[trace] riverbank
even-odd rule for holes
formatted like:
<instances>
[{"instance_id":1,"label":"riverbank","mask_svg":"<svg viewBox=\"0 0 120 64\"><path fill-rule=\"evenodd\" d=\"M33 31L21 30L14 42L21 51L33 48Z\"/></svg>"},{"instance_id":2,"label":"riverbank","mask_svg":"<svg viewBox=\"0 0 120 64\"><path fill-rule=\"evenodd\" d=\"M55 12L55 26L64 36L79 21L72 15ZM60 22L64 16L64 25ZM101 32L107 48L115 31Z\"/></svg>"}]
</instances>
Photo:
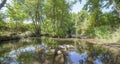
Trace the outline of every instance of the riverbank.
<instances>
[{"instance_id":1,"label":"riverbank","mask_svg":"<svg viewBox=\"0 0 120 64\"><path fill-rule=\"evenodd\" d=\"M29 31L23 32L24 33L20 32L10 32L4 31L6 32L1 32L2 34L0 36L0 41L6 41L15 40L19 40L23 38L33 37L35 35Z\"/></svg>"},{"instance_id":2,"label":"riverbank","mask_svg":"<svg viewBox=\"0 0 120 64\"><path fill-rule=\"evenodd\" d=\"M67 41L77 41L84 42L97 45L105 46L106 47L115 49L120 50L120 45L119 44L114 42L115 43L111 42L105 42L98 39L86 38L51 38L54 40ZM34 34L29 31L27 31L23 33L19 32L18 33L12 32L3 32L5 33L1 36L0 37L0 42L3 41L17 40L24 39L30 37L30 38L33 37L34 39ZM37 38L39 38L38 36ZM46 36L46 35L45 34L45 36ZM48 36L48 35L47 34L47 36Z\"/></svg>"},{"instance_id":3,"label":"riverbank","mask_svg":"<svg viewBox=\"0 0 120 64\"><path fill-rule=\"evenodd\" d=\"M72 38L52 38L53 40L64 41L75 41L87 44L98 45L102 47L103 47L107 48L116 52L120 52L120 44L111 42L104 42L97 39L86 39Z\"/></svg>"}]
</instances>

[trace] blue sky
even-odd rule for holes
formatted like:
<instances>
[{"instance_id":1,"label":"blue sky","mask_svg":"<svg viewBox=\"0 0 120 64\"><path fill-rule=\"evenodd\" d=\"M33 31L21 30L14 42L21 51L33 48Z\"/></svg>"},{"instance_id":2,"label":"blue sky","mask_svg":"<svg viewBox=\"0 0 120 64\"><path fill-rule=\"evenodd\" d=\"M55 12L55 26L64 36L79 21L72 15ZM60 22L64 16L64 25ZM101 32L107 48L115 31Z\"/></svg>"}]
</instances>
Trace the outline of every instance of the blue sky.
<instances>
[{"instance_id":1,"label":"blue sky","mask_svg":"<svg viewBox=\"0 0 120 64\"><path fill-rule=\"evenodd\" d=\"M73 13L77 13L82 10L82 9L86 2L86 0L82 0L81 4L80 2L77 2L77 3L73 5L71 12ZM105 12L109 12L110 11L112 7L111 5L111 8L107 9L104 8L102 11ZM11 3L12 0L7 0L7 3ZM7 9L5 7L1 9L4 10L1 12L5 12L3 11ZM74 1L72 0L67 0L70 1Z\"/></svg>"},{"instance_id":2,"label":"blue sky","mask_svg":"<svg viewBox=\"0 0 120 64\"><path fill-rule=\"evenodd\" d=\"M81 10L82 10L83 7L86 2L86 0L84 0L80 3L81 2L77 2L77 3L73 5L71 12L73 13L77 13ZM7 3L11 3L12 0L7 0ZM2 7L2 11L3 13L5 9L6 10L5 6L3 9ZM67 0L69 1L71 1L69 0ZM72 1L74 0L71 0Z\"/></svg>"},{"instance_id":3,"label":"blue sky","mask_svg":"<svg viewBox=\"0 0 120 64\"><path fill-rule=\"evenodd\" d=\"M86 0L82 0L81 4L80 2L77 2L74 6L73 4L72 11L70 12L74 13L77 13L82 10L82 9L86 2Z\"/></svg>"},{"instance_id":4,"label":"blue sky","mask_svg":"<svg viewBox=\"0 0 120 64\"><path fill-rule=\"evenodd\" d=\"M82 10L83 6L86 4L86 0L82 0L81 4L80 2L78 2L72 7L72 11L70 12L74 13L77 13ZM107 8L103 8L102 11L102 12L106 13L104 12L108 12L114 9L111 8L114 6L111 5L110 7L106 9ZM106 3L106 2L105 1L105 3Z\"/></svg>"}]
</instances>

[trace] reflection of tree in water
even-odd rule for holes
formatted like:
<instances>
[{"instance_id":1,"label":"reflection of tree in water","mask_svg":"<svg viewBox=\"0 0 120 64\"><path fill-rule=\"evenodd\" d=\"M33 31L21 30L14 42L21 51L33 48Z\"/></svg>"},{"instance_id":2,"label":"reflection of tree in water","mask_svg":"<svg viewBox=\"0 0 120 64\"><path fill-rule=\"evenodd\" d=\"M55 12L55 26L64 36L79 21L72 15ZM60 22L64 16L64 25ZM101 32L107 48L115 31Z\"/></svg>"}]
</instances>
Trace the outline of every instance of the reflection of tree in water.
<instances>
[{"instance_id":1,"label":"reflection of tree in water","mask_svg":"<svg viewBox=\"0 0 120 64\"><path fill-rule=\"evenodd\" d=\"M86 51L87 51L87 55L88 55L86 60L88 60L84 62L89 64L96 64L95 61L97 59L99 59L103 62L101 63L108 64L120 64L120 56L119 52L115 52L111 51L107 48L105 48L99 45L94 45L90 43L86 43L82 44L83 43L79 43L75 44L77 45L75 48L73 42L71 45L70 43L68 44L64 44L62 43L67 43L66 41L56 41L49 39L45 40L47 39L43 40L39 39L37 40L32 40L32 47L35 48L35 52L34 53L30 52L24 52L24 51L17 55L18 59L18 62L22 64L35 64L33 63L37 61L38 63L39 64L68 64L69 60L67 59L71 57L68 57L67 53L74 51L75 51L77 55L77 52L79 56L80 55ZM83 61L78 61L81 63L79 64L84 64L84 63ZM24 45L26 45L25 43ZM28 47L30 47L29 45ZM27 49L26 47L25 49ZM75 50L76 49L78 50Z\"/></svg>"},{"instance_id":2,"label":"reflection of tree in water","mask_svg":"<svg viewBox=\"0 0 120 64\"><path fill-rule=\"evenodd\" d=\"M36 60L37 60L42 64L57 64L55 63L60 64L64 64L65 62L63 61L67 60L63 57L65 57L64 54L58 54L58 49L55 49L54 52L50 52L50 51L47 53L46 54L44 49L36 53L36 57L35 55Z\"/></svg>"},{"instance_id":3,"label":"reflection of tree in water","mask_svg":"<svg viewBox=\"0 0 120 64\"><path fill-rule=\"evenodd\" d=\"M110 64L120 64L120 60L119 62L120 58L120 53L119 55L117 51L117 53L114 52L113 54L113 51L107 48L102 47L104 46L97 45L85 44L87 45L86 48L88 51L88 58L87 62L90 64L94 64L95 61L93 61L97 58L101 60L103 62L101 63Z\"/></svg>"}]
</instances>

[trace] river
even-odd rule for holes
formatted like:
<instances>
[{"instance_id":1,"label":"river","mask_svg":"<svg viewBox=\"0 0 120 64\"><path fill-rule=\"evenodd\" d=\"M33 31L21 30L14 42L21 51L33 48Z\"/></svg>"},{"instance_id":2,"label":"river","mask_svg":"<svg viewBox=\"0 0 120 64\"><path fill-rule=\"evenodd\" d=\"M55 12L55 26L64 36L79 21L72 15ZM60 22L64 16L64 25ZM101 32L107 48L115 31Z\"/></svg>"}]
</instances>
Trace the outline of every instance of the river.
<instances>
[{"instance_id":1,"label":"river","mask_svg":"<svg viewBox=\"0 0 120 64\"><path fill-rule=\"evenodd\" d=\"M95 45L87 43L85 43L81 41L62 41L54 40L51 38L27 38L29 39L24 39L17 41L12 41L0 42L0 64L120 64L120 54L118 53L113 52L113 51L103 47L99 45Z\"/></svg>"}]
</instances>

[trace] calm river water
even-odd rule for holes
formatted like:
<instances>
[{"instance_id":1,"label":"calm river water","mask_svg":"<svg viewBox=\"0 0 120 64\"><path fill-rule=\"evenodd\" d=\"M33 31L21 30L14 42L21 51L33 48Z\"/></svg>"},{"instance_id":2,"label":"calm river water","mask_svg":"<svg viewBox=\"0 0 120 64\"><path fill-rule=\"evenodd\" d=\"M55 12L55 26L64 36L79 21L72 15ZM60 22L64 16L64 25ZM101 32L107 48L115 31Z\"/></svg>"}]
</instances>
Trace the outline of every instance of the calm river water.
<instances>
[{"instance_id":1,"label":"calm river water","mask_svg":"<svg viewBox=\"0 0 120 64\"><path fill-rule=\"evenodd\" d=\"M41 38L43 39L37 38L31 38L27 39L23 39L18 41L16 41L0 42L0 64L120 64L120 54L118 53L113 53L113 51L102 47L103 46L98 45L94 45L89 43L87 43L80 41L57 41L50 38Z\"/></svg>"}]
</instances>

